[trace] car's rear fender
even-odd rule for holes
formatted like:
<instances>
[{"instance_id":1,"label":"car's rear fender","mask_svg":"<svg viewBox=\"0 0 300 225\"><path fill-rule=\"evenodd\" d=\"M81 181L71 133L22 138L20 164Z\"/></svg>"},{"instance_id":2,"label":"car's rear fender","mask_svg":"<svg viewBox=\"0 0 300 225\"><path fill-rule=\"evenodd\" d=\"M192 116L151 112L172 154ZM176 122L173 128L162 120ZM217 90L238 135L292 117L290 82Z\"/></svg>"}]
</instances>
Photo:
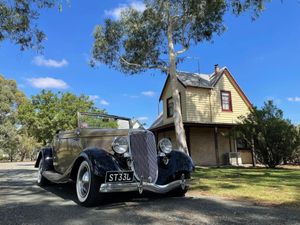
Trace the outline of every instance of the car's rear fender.
<instances>
[{"instance_id":1,"label":"car's rear fender","mask_svg":"<svg viewBox=\"0 0 300 225\"><path fill-rule=\"evenodd\" d=\"M102 178L105 178L106 172L109 171L121 171L122 169L118 162L114 157L113 155L102 149L96 148L88 148L81 152L81 153L75 161L73 165L72 170L70 175L71 179L75 180L78 169L82 161L85 160L89 163L91 169L93 174Z\"/></svg>"},{"instance_id":2,"label":"car's rear fender","mask_svg":"<svg viewBox=\"0 0 300 225\"><path fill-rule=\"evenodd\" d=\"M163 158L164 157L158 157L158 178L156 184L162 185L173 181L177 179L181 176L182 173L186 175L188 175L192 172L194 171L194 164L192 160L188 155L184 153L179 151L174 150L167 156L165 156L169 159L167 164L164 163Z\"/></svg>"},{"instance_id":3,"label":"car's rear fender","mask_svg":"<svg viewBox=\"0 0 300 225\"><path fill-rule=\"evenodd\" d=\"M44 170L53 170L53 159L52 148L50 147L44 147L39 151L37 159L35 164L34 167L39 167L39 164L42 159L43 161Z\"/></svg>"}]
</instances>

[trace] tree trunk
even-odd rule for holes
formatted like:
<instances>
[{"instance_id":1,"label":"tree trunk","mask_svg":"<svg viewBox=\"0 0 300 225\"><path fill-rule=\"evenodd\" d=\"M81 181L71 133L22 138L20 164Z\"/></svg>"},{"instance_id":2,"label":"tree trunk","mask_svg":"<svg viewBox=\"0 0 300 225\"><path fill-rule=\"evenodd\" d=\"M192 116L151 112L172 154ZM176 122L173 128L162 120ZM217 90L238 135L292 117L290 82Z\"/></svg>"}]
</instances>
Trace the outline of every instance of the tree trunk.
<instances>
[{"instance_id":1,"label":"tree trunk","mask_svg":"<svg viewBox=\"0 0 300 225\"><path fill-rule=\"evenodd\" d=\"M253 167L256 167L256 160L255 149L254 140L252 137L251 142L251 147L252 159L252 163Z\"/></svg>"},{"instance_id":2,"label":"tree trunk","mask_svg":"<svg viewBox=\"0 0 300 225\"><path fill-rule=\"evenodd\" d=\"M175 128L176 138L178 145L179 150L184 152L189 155L189 153L186 140L186 136L183 124L181 109L180 97L178 89L178 83L176 71L176 54L174 48L173 40L172 35L172 22L170 22L168 29L168 34L167 32L168 39L169 61L170 62L169 73L171 83L172 93L173 103L174 109L173 116Z\"/></svg>"},{"instance_id":3,"label":"tree trunk","mask_svg":"<svg viewBox=\"0 0 300 225\"><path fill-rule=\"evenodd\" d=\"M26 152L22 152L21 155L21 159L19 160L23 162L25 158L26 154Z\"/></svg>"}]
</instances>

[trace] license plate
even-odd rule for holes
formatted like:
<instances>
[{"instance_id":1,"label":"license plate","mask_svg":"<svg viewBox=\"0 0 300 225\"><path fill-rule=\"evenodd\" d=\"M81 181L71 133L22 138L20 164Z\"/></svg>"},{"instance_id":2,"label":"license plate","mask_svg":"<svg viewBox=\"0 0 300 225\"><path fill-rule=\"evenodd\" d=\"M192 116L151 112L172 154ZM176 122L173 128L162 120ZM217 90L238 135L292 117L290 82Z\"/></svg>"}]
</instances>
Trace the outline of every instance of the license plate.
<instances>
[{"instance_id":1,"label":"license plate","mask_svg":"<svg viewBox=\"0 0 300 225\"><path fill-rule=\"evenodd\" d=\"M133 176L133 171L109 171L107 172L106 173L106 177L105 181L106 183L115 182L132 182L133 180L134 174Z\"/></svg>"}]
</instances>

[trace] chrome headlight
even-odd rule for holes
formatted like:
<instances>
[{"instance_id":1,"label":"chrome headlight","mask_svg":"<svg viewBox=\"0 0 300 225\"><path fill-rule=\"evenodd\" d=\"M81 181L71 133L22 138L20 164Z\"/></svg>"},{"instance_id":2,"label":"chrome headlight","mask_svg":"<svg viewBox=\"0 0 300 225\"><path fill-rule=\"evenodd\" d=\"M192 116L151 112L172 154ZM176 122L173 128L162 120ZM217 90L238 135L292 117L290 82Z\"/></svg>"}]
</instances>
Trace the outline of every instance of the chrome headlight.
<instances>
[{"instance_id":1,"label":"chrome headlight","mask_svg":"<svg viewBox=\"0 0 300 225\"><path fill-rule=\"evenodd\" d=\"M159 150L166 154L170 153L172 150L172 144L170 140L166 138L164 138L160 140L158 144Z\"/></svg>"},{"instance_id":2,"label":"chrome headlight","mask_svg":"<svg viewBox=\"0 0 300 225\"><path fill-rule=\"evenodd\" d=\"M123 136L119 137L116 137L113 142L112 144L112 148L115 153L120 154L125 154L123 153L127 152L128 148L128 144L127 137Z\"/></svg>"}]
</instances>

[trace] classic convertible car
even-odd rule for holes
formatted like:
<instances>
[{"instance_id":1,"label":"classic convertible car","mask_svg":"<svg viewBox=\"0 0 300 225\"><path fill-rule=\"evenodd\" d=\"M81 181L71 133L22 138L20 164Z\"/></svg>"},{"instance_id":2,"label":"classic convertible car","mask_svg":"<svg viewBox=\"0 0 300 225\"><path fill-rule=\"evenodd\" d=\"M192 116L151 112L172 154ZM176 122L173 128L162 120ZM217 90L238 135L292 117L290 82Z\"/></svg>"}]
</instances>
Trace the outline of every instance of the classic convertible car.
<instances>
[{"instance_id":1,"label":"classic convertible car","mask_svg":"<svg viewBox=\"0 0 300 225\"><path fill-rule=\"evenodd\" d=\"M106 193L138 191L141 194L146 191L163 194L170 194L183 197L188 189L188 183L190 179L190 175L194 168L193 162L189 156L180 151L173 150L171 140L164 138L156 143L156 139L153 133L138 125L128 118L94 113L78 113L78 128L70 131L58 131L51 145L40 150L35 165L38 169L37 181L38 185L42 186L46 185L50 182L57 183L62 183L73 181L76 183L76 191L78 200L81 205L88 206L99 204Z\"/></svg>"}]
</instances>

